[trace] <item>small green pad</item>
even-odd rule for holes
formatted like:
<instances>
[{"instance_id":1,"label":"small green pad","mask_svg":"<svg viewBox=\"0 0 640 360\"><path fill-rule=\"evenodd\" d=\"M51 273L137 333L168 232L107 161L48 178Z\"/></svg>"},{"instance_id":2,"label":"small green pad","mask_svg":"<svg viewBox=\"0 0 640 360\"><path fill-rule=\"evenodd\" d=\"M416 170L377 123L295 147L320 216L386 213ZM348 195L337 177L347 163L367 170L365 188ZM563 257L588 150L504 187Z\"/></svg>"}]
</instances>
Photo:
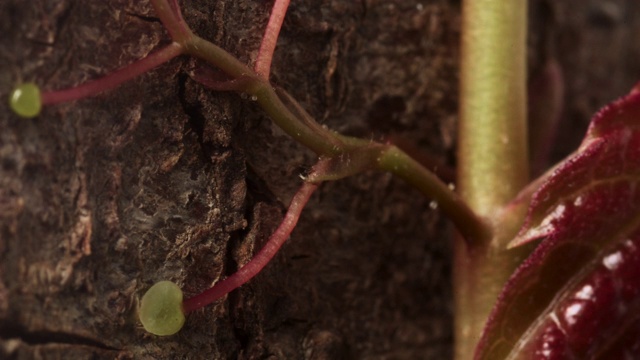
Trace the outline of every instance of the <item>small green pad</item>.
<instances>
[{"instance_id":1,"label":"small green pad","mask_svg":"<svg viewBox=\"0 0 640 360\"><path fill-rule=\"evenodd\" d=\"M180 288L174 283L170 281L160 281L152 286L145 294L142 299L139 311L139 317L145 329L149 332L156 335L163 336L172 335L178 332L184 324L185 318L182 306L183 294Z\"/></svg>"},{"instance_id":2,"label":"small green pad","mask_svg":"<svg viewBox=\"0 0 640 360\"><path fill-rule=\"evenodd\" d=\"M31 118L36 116L40 113L42 106L41 95L39 87L33 83L25 83L16 87L10 94L9 101L10 108L18 115L25 118Z\"/></svg>"}]
</instances>

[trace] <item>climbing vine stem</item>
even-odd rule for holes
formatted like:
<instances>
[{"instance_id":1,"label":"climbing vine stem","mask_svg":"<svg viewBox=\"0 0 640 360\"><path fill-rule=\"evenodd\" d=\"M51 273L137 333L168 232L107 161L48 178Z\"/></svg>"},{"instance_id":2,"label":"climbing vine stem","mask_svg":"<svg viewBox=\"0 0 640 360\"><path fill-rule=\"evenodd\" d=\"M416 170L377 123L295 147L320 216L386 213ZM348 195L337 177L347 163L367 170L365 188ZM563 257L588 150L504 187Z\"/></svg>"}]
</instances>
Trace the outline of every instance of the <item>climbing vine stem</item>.
<instances>
[{"instance_id":1,"label":"climbing vine stem","mask_svg":"<svg viewBox=\"0 0 640 360\"><path fill-rule=\"evenodd\" d=\"M202 60L223 72L227 78L221 81L204 72L194 75L194 79L214 89L235 91L248 94L271 118L277 125L294 139L316 153L320 160L292 201L282 223L262 250L247 264L238 271L201 294L184 301L183 306L176 306L176 299L182 299L173 286L160 287L158 294L172 294L172 301L157 302L158 295L151 297L147 320L150 328L155 328L156 320L170 308L173 315L163 320L156 332L166 334L177 332L183 323L182 312L192 311L219 298L254 277L272 258L296 225L301 211L321 181L338 179L374 169L390 172L400 177L434 200L453 221L466 240L469 249L478 250L497 237L490 224L475 214L488 215L483 206L470 207L447 185L396 146L341 135L317 123L286 91L274 87L268 80L269 69L279 30L288 4L288 0L277 0L260 52L255 71L221 48L194 34L183 19L177 0L150 0L158 16L174 42L143 59L96 80L69 89L42 93L42 102L48 104L79 99L109 90L182 54L189 55ZM475 128L463 126L461 130L464 134L461 160L463 164L478 160L471 150L489 151L504 150L484 142L476 146L469 136ZM520 143L517 128L494 121L498 133L504 134L506 143ZM463 171L462 176L466 191L463 195L476 205L478 196L473 196L474 183L479 182ZM513 158L506 156L509 152L501 152L496 159L490 161L491 166L502 165L501 161L511 161L523 154L519 148L512 148L519 155ZM504 204L503 197L510 192L500 191L500 196L490 201L490 205ZM518 169L503 166L501 170L514 169L513 179L519 180L523 175ZM463 98L483 89L467 90L463 79ZM24 102L38 102L37 90L28 100L25 96ZM514 84L511 88L517 96L520 92L516 82L517 76L513 76ZM467 115L476 110L474 105L462 112ZM26 104L38 111L40 104ZM515 99L506 102L511 106L519 102ZM519 115L519 111L514 110L513 115ZM492 126L491 120L484 125Z\"/></svg>"}]
</instances>

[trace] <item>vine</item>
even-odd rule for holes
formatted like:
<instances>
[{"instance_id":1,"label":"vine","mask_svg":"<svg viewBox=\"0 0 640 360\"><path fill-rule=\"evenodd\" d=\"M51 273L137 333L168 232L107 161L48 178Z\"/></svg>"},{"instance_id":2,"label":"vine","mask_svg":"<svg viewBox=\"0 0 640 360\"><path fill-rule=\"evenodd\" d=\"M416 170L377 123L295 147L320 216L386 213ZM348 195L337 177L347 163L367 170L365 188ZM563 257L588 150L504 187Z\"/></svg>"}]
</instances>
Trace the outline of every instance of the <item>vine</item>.
<instances>
[{"instance_id":1,"label":"vine","mask_svg":"<svg viewBox=\"0 0 640 360\"><path fill-rule=\"evenodd\" d=\"M254 259L228 278L215 284L212 288L182 302L181 309L184 314L210 304L251 279L268 263L285 241L295 226L302 210L313 191L324 181L336 180L372 169L390 172L404 180L435 201L438 205L453 221L470 246L477 246L491 236L491 228L473 213L454 191L434 174L394 145L341 135L320 125L284 90L273 86L268 79L275 45L288 5L288 0L276 0L266 30L254 70L250 68L216 45L194 34L184 20L177 0L150 0L156 12L172 39L172 43L148 56L103 77L71 88L54 91L40 91L35 85L25 84L18 86L11 97L10 104L17 114L26 117L37 116L42 106L82 99L110 90L181 55L189 55L202 60L224 72L229 78L221 81L205 73L196 74L195 80L214 90L244 93L256 101L278 126L294 139L319 155L319 161L305 178L302 186L293 199L281 225ZM168 285L163 281L159 291L155 286L150 289L151 294L144 297L140 313L147 330L158 335L174 334L184 322L176 320L175 314L175 299L183 297L176 295L177 287ZM174 301L166 301L161 294L171 297Z\"/></svg>"},{"instance_id":2,"label":"vine","mask_svg":"<svg viewBox=\"0 0 640 360\"><path fill-rule=\"evenodd\" d=\"M636 123L640 115L640 98L636 90L597 114L580 149L528 185L525 119L525 51L526 1L467 0L463 4L463 21L459 158L458 182L460 195L415 159L393 144L346 136L318 124L287 91L271 84L269 77L272 59L289 0L275 0L254 67L247 66L222 48L194 34L184 20L177 0L151 0L152 6L173 42L148 56L103 77L68 89L44 92L32 83L19 84L8 98L11 109L21 117L36 117L44 106L82 99L114 88L177 57L191 56L224 72L225 79L204 70L193 75L193 79L211 90L240 92L255 101L283 132L318 155L317 162L304 177L300 188L293 198L281 223L261 250L234 274L186 300L177 284L164 280L153 285L142 298L138 316L146 331L161 336L176 334L186 321L186 315L216 301L253 278L268 264L289 237L311 195L324 181L334 181L370 170L386 171L400 178L437 203L439 208L452 219L460 234L455 246L456 357L462 359L532 358L540 348L559 358L580 357L573 354L620 353L605 336L593 334L600 325L615 329L615 319L622 319L640 298L636 260L640 230L639 209L636 192L640 179L637 158L640 153L640 132ZM572 324L559 325L559 306L572 306L578 301L589 301L589 311L571 317ZM610 303L600 304L597 294L585 299L586 287L620 297L614 316L605 316ZM616 333L618 343L638 338L640 320L634 318L635 323ZM550 60L545 70L548 83L561 83L560 67ZM549 108L558 109L562 90L552 88ZM547 236L535 250L526 244ZM556 333L550 341L549 331L563 331L562 337ZM572 326L580 321L588 323L587 327ZM565 342L560 345L551 342L559 339ZM595 337L600 343L590 344Z\"/></svg>"}]
</instances>

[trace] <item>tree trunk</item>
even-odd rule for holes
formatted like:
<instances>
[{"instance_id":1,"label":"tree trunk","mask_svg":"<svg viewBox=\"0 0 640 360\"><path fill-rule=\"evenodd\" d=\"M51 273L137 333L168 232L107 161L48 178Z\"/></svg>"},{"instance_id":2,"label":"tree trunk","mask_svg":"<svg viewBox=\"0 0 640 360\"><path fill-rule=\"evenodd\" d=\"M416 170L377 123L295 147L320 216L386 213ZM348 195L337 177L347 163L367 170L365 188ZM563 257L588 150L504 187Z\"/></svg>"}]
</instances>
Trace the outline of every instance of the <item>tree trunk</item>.
<instances>
[{"instance_id":1,"label":"tree trunk","mask_svg":"<svg viewBox=\"0 0 640 360\"><path fill-rule=\"evenodd\" d=\"M278 224L305 171L316 161L313 154L276 129L255 103L236 94L209 91L191 79L190 74L205 64L182 56L117 89L91 99L47 107L36 119L19 119L4 106L0 111L0 358L32 359L195 358L220 359L447 359L452 355L452 303L449 225L433 203L388 174L370 173L323 185L303 212L300 224L273 262L256 278L213 305L190 314L181 333L167 338L147 334L137 319L138 300L153 283L165 279L177 282L190 297L245 265ZM453 167L456 127L460 1L294 0L291 5L276 52L272 74L273 83L288 90L321 123L341 133L376 139L395 134ZM3 99L19 81L34 81L46 90L59 89L93 79L144 56L170 41L149 4L132 0L88 1L0 1L0 91ZM530 58L532 71L545 53L557 57L564 69L567 90L565 114L555 152L557 158L577 147L591 115L599 106L627 92L640 74L640 3L632 0L554 1L533 0L531 4ZM272 2L260 0L183 1L183 14L195 32L228 50L246 64L254 61Z\"/></svg>"}]
</instances>

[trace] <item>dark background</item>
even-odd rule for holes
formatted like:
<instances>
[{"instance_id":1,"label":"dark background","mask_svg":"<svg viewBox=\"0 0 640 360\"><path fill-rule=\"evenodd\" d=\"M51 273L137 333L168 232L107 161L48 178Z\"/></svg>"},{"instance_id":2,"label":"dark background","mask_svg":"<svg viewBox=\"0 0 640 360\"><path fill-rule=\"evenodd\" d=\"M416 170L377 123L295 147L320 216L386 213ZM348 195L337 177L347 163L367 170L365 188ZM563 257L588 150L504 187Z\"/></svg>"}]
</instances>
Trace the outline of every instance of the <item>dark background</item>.
<instances>
[{"instance_id":1,"label":"dark background","mask_svg":"<svg viewBox=\"0 0 640 360\"><path fill-rule=\"evenodd\" d=\"M209 92L188 76L200 63L183 56L120 88L91 99L46 108L38 118L25 120L11 114L4 100L0 104L0 358L30 359L197 358L218 359L447 359L452 355L452 290L450 284L450 226L444 217L414 190L387 174L371 173L324 185L312 198L289 242L263 273L224 300L190 315L183 330L175 336L160 338L146 334L137 320L137 301L156 280L175 280L190 297L247 262L277 225L304 172L315 162L314 156L275 127L254 103L233 93ZM343 133L377 139L389 134L398 135L451 166L455 166L460 10L460 1L292 0L272 67L272 82L287 89L321 123ZM3 100L18 81L34 81L46 89L60 89L92 79L131 62L168 43L168 38L148 3L134 0L88 1L0 0L0 94ZM629 0L531 0L529 56L531 73L548 53L561 63L566 81L565 109L553 155L558 159L577 147L595 110L627 92L640 76L640 2ZM228 50L246 64L254 61L272 1L231 0L227 1L183 1L183 14L195 32Z\"/></svg>"}]
</instances>

